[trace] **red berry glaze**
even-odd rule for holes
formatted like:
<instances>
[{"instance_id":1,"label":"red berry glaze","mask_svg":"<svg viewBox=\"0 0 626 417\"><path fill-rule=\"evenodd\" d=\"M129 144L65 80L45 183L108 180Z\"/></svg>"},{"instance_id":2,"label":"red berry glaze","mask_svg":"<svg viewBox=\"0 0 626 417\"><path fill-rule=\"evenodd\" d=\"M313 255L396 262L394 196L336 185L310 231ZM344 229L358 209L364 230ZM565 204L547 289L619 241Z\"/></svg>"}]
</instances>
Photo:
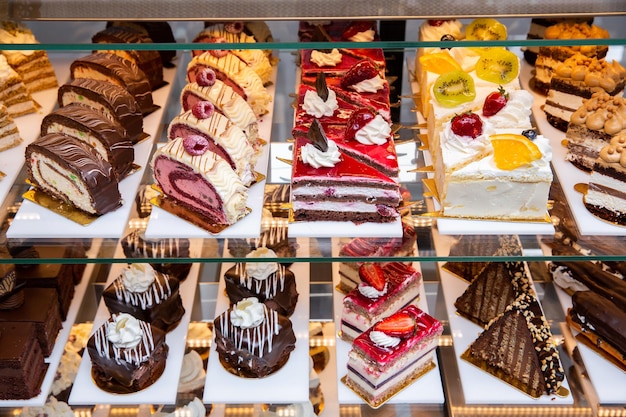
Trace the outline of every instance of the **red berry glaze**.
<instances>
[{"instance_id":1,"label":"red berry glaze","mask_svg":"<svg viewBox=\"0 0 626 417\"><path fill-rule=\"evenodd\" d=\"M200 135L189 135L183 139L183 146L186 152L192 156L196 156L201 155L205 153L209 147L209 143L207 139Z\"/></svg>"},{"instance_id":2,"label":"red berry glaze","mask_svg":"<svg viewBox=\"0 0 626 417\"><path fill-rule=\"evenodd\" d=\"M432 19L427 21L430 26L437 27L438 27L442 25L446 22L450 20L448 19Z\"/></svg>"},{"instance_id":3,"label":"red berry glaze","mask_svg":"<svg viewBox=\"0 0 626 417\"><path fill-rule=\"evenodd\" d=\"M377 263L365 263L360 266L359 271L359 276L363 282L369 285L374 288L378 291L384 290L386 283L384 272L381 266Z\"/></svg>"},{"instance_id":4,"label":"red berry glaze","mask_svg":"<svg viewBox=\"0 0 626 417\"><path fill-rule=\"evenodd\" d=\"M347 122L344 137L347 140L352 140L355 138L356 132L362 128L374 119L376 115L372 110L365 108L361 108L352 112Z\"/></svg>"},{"instance_id":5,"label":"red berry glaze","mask_svg":"<svg viewBox=\"0 0 626 417\"><path fill-rule=\"evenodd\" d=\"M452 132L459 136L467 136L473 138L475 138L481 135L483 131L483 123L478 114L469 112L454 116L451 122L451 126Z\"/></svg>"},{"instance_id":6,"label":"red berry glaze","mask_svg":"<svg viewBox=\"0 0 626 417\"><path fill-rule=\"evenodd\" d=\"M346 28L342 34L342 39L347 40L359 33L370 30L374 27L374 22L365 20L367 21L357 21L351 22L349 26Z\"/></svg>"},{"instance_id":7,"label":"red berry glaze","mask_svg":"<svg viewBox=\"0 0 626 417\"><path fill-rule=\"evenodd\" d=\"M505 107L508 101L509 96L507 92L501 87L496 91L490 93L486 98L483 105L483 114L486 118L492 116L496 114Z\"/></svg>"},{"instance_id":8,"label":"red berry glaze","mask_svg":"<svg viewBox=\"0 0 626 417\"><path fill-rule=\"evenodd\" d=\"M404 338L412 336L415 332L416 322L415 318L407 312L402 311L394 314L380 321L374 325L373 330L382 332L390 336L392 336Z\"/></svg>"},{"instance_id":9,"label":"red berry glaze","mask_svg":"<svg viewBox=\"0 0 626 417\"><path fill-rule=\"evenodd\" d=\"M341 85L343 88L347 88L362 81L370 79L376 77L379 73L379 72L372 62L368 58L360 61L350 68L343 77L341 81Z\"/></svg>"},{"instance_id":10,"label":"red berry glaze","mask_svg":"<svg viewBox=\"0 0 626 417\"><path fill-rule=\"evenodd\" d=\"M217 78L215 71L212 69L207 67L202 69L200 73L196 75L196 83L203 87L208 87L214 85Z\"/></svg>"},{"instance_id":11,"label":"red berry glaze","mask_svg":"<svg viewBox=\"0 0 626 417\"><path fill-rule=\"evenodd\" d=\"M198 101L191 109L193 115L198 119L205 119L210 118L215 110L213 103L206 101Z\"/></svg>"}]
</instances>

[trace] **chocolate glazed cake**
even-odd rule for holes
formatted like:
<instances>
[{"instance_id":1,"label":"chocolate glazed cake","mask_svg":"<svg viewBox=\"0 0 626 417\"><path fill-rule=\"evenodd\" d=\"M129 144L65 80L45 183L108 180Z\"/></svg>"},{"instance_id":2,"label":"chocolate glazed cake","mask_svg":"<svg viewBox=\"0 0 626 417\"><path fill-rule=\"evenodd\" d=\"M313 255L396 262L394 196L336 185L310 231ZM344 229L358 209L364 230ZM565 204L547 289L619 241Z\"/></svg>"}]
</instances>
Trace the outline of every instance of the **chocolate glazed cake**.
<instances>
[{"instance_id":1,"label":"chocolate glazed cake","mask_svg":"<svg viewBox=\"0 0 626 417\"><path fill-rule=\"evenodd\" d=\"M93 146L113 167L118 177L122 179L131 171L134 160L134 148L124 128L119 124L108 119L100 112L90 107L75 102L66 106L58 108L44 117L41 124L41 137L51 133L62 133L84 141Z\"/></svg>"},{"instance_id":2,"label":"chocolate glazed cake","mask_svg":"<svg viewBox=\"0 0 626 417\"><path fill-rule=\"evenodd\" d=\"M72 103L77 103L89 106L102 113L109 119L122 125L126 131L131 141L136 144L140 139L143 133L143 116L140 108L135 99L125 88L105 81L82 78L78 78L59 87L58 92L58 103L61 108Z\"/></svg>"},{"instance_id":3,"label":"chocolate glazed cake","mask_svg":"<svg viewBox=\"0 0 626 417\"><path fill-rule=\"evenodd\" d=\"M45 373L47 368L44 362L44 358L36 336L36 331L34 323L22 323L9 322L0 324L0 400L21 399L29 399L39 394Z\"/></svg>"},{"instance_id":4,"label":"chocolate glazed cake","mask_svg":"<svg viewBox=\"0 0 626 417\"><path fill-rule=\"evenodd\" d=\"M38 188L54 197L67 203L89 214L100 215L113 211L122 205L122 201L117 178L111 165L106 161L89 145L72 137L56 133L52 133L37 139L27 146L25 153L26 164L29 180Z\"/></svg>"},{"instance_id":5,"label":"chocolate glazed cake","mask_svg":"<svg viewBox=\"0 0 626 417\"><path fill-rule=\"evenodd\" d=\"M460 357L519 389L535 398L545 395L557 394L564 379L564 372L561 366L559 354L552 339L552 335L537 300L533 295L526 293L521 296L500 315L492 320L486 328Z\"/></svg>"}]
</instances>

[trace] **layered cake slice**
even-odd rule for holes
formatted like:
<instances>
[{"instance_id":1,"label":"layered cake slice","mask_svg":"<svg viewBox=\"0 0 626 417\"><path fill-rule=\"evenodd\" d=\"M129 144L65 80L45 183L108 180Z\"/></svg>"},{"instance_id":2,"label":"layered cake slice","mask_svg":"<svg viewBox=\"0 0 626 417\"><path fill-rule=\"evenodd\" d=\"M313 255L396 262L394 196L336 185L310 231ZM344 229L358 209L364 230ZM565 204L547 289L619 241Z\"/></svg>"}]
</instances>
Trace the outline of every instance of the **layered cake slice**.
<instances>
[{"instance_id":1,"label":"layered cake slice","mask_svg":"<svg viewBox=\"0 0 626 417\"><path fill-rule=\"evenodd\" d=\"M257 156L253 147L249 142L244 132L225 116L216 111L212 103L205 101L200 101L189 110L175 117L169 124L167 135L170 140L193 137L204 140L209 145L209 151L218 155L231 166L233 170L239 177L245 186L250 186L256 179L254 168Z\"/></svg>"},{"instance_id":2,"label":"layered cake slice","mask_svg":"<svg viewBox=\"0 0 626 417\"><path fill-rule=\"evenodd\" d=\"M228 163L218 155L208 150L209 146L208 141L196 140L192 139L176 138L158 149L151 160L151 165L155 181L161 189L166 197L189 210L205 217L211 224L229 225L234 223L248 213L247 207L248 189Z\"/></svg>"},{"instance_id":3,"label":"layered cake slice","mask_svg":"<svg viewBox=\"0 0 626 417\"><path fill-rule=\"evenodd\" d=\"M28 399L34 397L41 392L41 386L47 369L41 349L37 340L35 323L24 323L9 322L0 324L0 372L3 376L0 386L0 400Z\"/></svg>"},{"instance_id":4,"label":"layered cake slice","mask_svg":"<svg viewBox=\"0 0 626 417\"><path fill-rule=\"evenodd\" d=\"M318 122L313 122L310 136L311 140L303 138L297 138L294 145L294 153L291 182L291 200L295 221L351 221L355 223L372 222L378 223L393 222L399 217L397 208L401 200L399 187L396 181L374 169L356 160L340 150L335 142L327 140Z\"/></svg>"},{"instance_id":5,"label":"layered cake slice","mask_svg":"<svg viewBox=\"0 0 626 417\"><path fill-rule=\"evenodd\" d=\"M613 137L608 145L603 148L595 162L589 180L588 190L584 197L584 205L591 213L605 220L622 225L626 224L626 175L626 159L622 156L626 142L626 133L622 133Z\"/></svg>"},{"instance_id":6,"label":"layered cake slice","mask_svg":"<svg viewBox=\"0 0 626 417\"><path fill-rule=\"evenodd\" d=\"M119 277L104 289L102 297L108 309L111 314L127 313L166 332L173 330L179 323L185 311L179 291L179 280L155 270L147 263L132 263L122 270Z\"/></svg>"},{"instance_id":7,"label":"layered cake slice","mask_svg":"<svg viewBox=\"0 0 626 417\"><path fill-rule=\"evenodd\" d=\"M613 96L604 91L599 91L592 94L591 98L583 100L583 104L571 115L567 128L566 135L567 150L566 159L577 167L586 171L590 171L598 157L601 149L608 144L613 136L626 129L626 98Z\"/></svg>"},{"instance_id":8,"label":"layered cake slice","mask_svg":"<svg viewBox=\"0 0 626 417\"><path fill-rule=\"evenodd\" d=\"M251 297L240 301L215 318L213 323L214 327L216 350L221 363L227 371L236 375L249 378L260 378L273 374L285 365L295 347L296 339L290 320L276 311L259 302L257 298Z\"/></svg>"},{"instance_id":9,"label":"layered cake slice","mask_svg":"<svg viewBox=\"0 0 626 417\"><path fill-rule=\"evenodd\" d=\"M0 101L0 151L12 148L23 142L16 124L13 118L9 113L5 104Z\"/></svg>"},{"instance_id":10,"label":"layered cake slice","mask_svg":"<svg viewBox=\"0 0 626 417\"><path fill-rule=\"evenodd\" d=\"M19 74L30 93L58 87L58 83L54 69L45 50L2 50L2 53L6 58L10 66ZM4 21L0 23L0 42L4 44L37 44L39 43L30 29L23 24L11 21Z\"/></svg>"},{"instance_id":11,"label":"layered cake slice","mask_svg":"<svg viewBox=\"0 0 626 417\"><path fill-rule=\"evenodd\" d=\"M32 97L25 85L20 75L14 69L10 67L5 57L0 54L0 101L6 106L8 114L12 117L16 117L35 112L37 109Z\"/></svg>"},{"instance_id":12,"label":"layered cake slice","mask_svg":"<svg viewBox=\"0 0 626 417\"><path fill-rule=\"evenodd\" d=\"M37 139L27 146L25 153L26 165L29 180L40 190L84 212L95 215L101 215L113 211L123 205L117 177L111 165L98 154L92 146L73 137L57 133L52 133Z\"/></svg>"},{"instance_id":13,"label":"layered cake slice","mask_svg":"<svg viewBox=\"0 0 626 417\"><path fill-rule=\"evenodd\" d=\"M153 100L151 87L147 77L143 71L133 62L114 54L100 52L91 54L75 59L70 65L70 74L73 79L78 78L86 78L106 81L117 85L124 88L132 94L144 115L148 114L156 109Z\"/></svg>"},{"instance_id":14,"label":"layered cake slice","mask_svg":"<svg viewBox=\"0 0 626 417\"><path fill-rule=\"evenodd\" d=\"M386 264L370 263L365 263L360 267L359 272L361 283L344 297L341 319L341 338L347 341L351 341L369 328L375 323L416 301L420 298L419 286L422 275L411 266L398 262L391 262Z\"/></svg>"},{"instance_id":15,"label":"layered cake slice","mask_svg":"<svg viewBox=\"0 0 626 417\"><path fill-rule=\"evenodd\" d=\"M235 304L245 298L254 297L272 309L285 316L291 316L295 309L298 298L295 276L291 270L277 262L254 262L254 258L276 258L276 253L272 250L265 247L260 247L245 256L251 261L236 264L224 273L225 290L231 304Z\"/></svg>"},{"instance_id":16,"label":"layered cake slice","mask_svg":"<svg viewBox=\"0 0 626 417\"><path fill-rule=\"evenodd\" d=\"M490 262L468 286L461 296L456 299L454 303L457 313L483 327L487 325L491 320L503 312L509 304L513 302L521 295L531 290L528 276L522 262Z\"/></svg>"},{"instance_id":17,"label":"layered cake slice","mask_svg":"<svg viewBox=\"0 0 626 417\"><path fill-rule=\"evenodd\" d=\"M214 51L207 51L197 56L193 57L187 67L187 82L195 82L198 76L205 68L209 68L213 69L218 79L226 83L245 99L249 103L258 118L268 112L272 98L265 88L261 79L248 65L231 53L221 54Z\"/></svg>"},{"instance_id":18,"label":"layered cake slice","mask_svg":"<svg viewBox=\"0 0 626 417\"><path fill-rule=\"evenodd\" d=\"M198 101L209 101L214 105L216 110L226 116L237 126L244 131L250 143L257 148L260 146L258 135L258 120L252 109L242 96L236 93L229 85L218 79L214 71L210 68L206 68L202 73L197 76L195 82L186 84L181 91L181 103L182 111L189 111Z\"/></svg>"},{"instance_id":19,"label":"layered cake slice","mask_svg":"<svg viewBox=\"0 0 626 417\"><path fill-rule=\"evenodd\" d=\"M143 133L143 116L141 110L134 97L123 87L101 80L82 78L78 78L59 87L58 92L58 103L60 107L75 103L86 105L104 114L108 119L119 124L125 129L127 134L132 142L136 143L140 140Z\"/></svg>"},{"instance_id":20,"label":"layered cake slice","mask_svg":"<svg viewBox=\"0 0 626 417\"><path fill-rule=\"evenodd\" d=\"M133 393L144 389L152 385L162 374L165 368L169 347L166 343L166 334L161 330L126 313L114 314L92 334L87 343L87 349L91 362L91 374L96 385L105 391L122 394Z\"/></svg>"},{"instance_id":21,"label":"layered cake slice","mask_svg":"<svg viewBox=\"0 0 626 417\"><path fill-rule=\"evenodd\" d=\"M433 367L433 360L439 337L443 331L443 325L437 320L413 305L409 306L378 322L355 339L348 356L347 371L344 381L347 386L353 390L373 407L379 406Z\"/></svg>"},{"instance_id":22,"label":"layered cake slice","mask_svg":"<svg viewBox=\"0 0 626 417\"><path fill-rule=\"evenodd\" d=\"M558 393L564 378L564 372L560 362L560 358L548 324L534 295L526 292L506 308L504 312L492 320L486 328L460 357L508 383L535 398L545 395L554 395Z\"/></svg>"},{"instance_id":23,"label":"layered cake slice","mask_svg":"<svg viewBox=\"0 0 626 417\"><path fill-rule=\"evenodd\" d=\"M626 85L626 69L619 62L587 57L579 53L568 59L555 68L554 74L551 80L545 103L543 108L549 123L556 128L565 132L570 121L572 114L583 105L583 100L591 98L593 92L604 91L611 96L622 96Z\"/></svg>"},{"instance_id":24,"label":"layered cake slice","mask_svg":"<svg viewBox=\"0 0 626 417\"><path fill-rule=\"evenodd\" d=\"M133 168L134 156L134 148L132 143L123 127L107 118L100 112L90 107L76 103L72 103L66 106L58 108L44 117L41 123L41 137L51 133L64 134L85 142L92 146L104 159L112 165L119 179L125 178Z\"/></svg>"}]
</instances>

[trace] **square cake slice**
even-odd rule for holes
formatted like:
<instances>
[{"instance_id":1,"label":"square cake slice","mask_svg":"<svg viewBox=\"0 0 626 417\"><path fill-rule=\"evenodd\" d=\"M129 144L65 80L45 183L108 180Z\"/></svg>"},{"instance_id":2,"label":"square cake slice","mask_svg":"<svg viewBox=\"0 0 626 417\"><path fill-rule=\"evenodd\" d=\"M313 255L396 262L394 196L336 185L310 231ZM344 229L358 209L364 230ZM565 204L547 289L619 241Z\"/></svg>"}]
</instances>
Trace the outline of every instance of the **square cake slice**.
<instances>
[{"instance_id":1,"label":"square cake slice","mask_svg":"<svg viewBox=\"0 0 626 417\"><path fill-rule=\"evenodd\" d=\"M399 391L410 384L434 366L433 358L443 327L440 322L415 306L411 305L378 322L354 340L353 345L348 357L347 374L343 380L345 384L367 402L371 407L377 408Z\"/></svg>"},{"instance_id":2,"label":"square cake slice","mask_svg":"<svg viewBox=\"0 0 626 417\"><path fill-rule=\"evenodd\" d=\"M39 394L41 385L45 374L46 368L43 355L37 339L35 325L34 323L0 322L0 375L0 400L15 399L26 399L31 398Z\"/></svg>"}]
</instances>

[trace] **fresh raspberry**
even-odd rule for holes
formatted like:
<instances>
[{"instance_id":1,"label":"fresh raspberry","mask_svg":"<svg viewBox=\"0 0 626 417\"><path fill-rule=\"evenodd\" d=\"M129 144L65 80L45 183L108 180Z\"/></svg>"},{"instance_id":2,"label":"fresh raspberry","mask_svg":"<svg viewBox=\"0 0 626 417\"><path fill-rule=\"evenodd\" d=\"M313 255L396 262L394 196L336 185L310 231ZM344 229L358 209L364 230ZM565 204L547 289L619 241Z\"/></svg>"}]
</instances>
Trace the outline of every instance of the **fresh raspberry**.
<instances>
[{"instance_id":1,"label":"fresh raspberry","mask_svg":"<svg viewBox=\"0 0 626 417\"><path fill-rule=\"evenodd\" d=\"M205 119L210 118L215 110L213 103L206 101L199 101L195 103L191 110L193 115L198 119Z\"/></svg>"},{"instance_id":2,"label":"fresh raspberry","mask_svg":"<svg viewBox=\"0 0 626 417\"><path fill-rule=\"evenodd\" d=\"M343 77L341 81L341 85L343 88L347 88L360 82L366 80L371 79L379 75L379 71L369 59L365 59L360 61L351 67L346 73Z\"/></svg>"},{"instance_id":3,"label":"fresh raspberry","mask_svg":"<svg viewBox=\"0 0 626 417\"><path fill-rule=\"evenodd\" d=\"M200 135L189 135L183 139L183 146L186 152L192 156L196 156L204 154L208 150L209 146L208 140L204 137Z\"/></svg>"},{"instance_id":4,"label":"fresh raspberry","mask_svg":"<svg viewBox=\"0 0 626 417\"><path fill-rule=\"evenodd\" d=\"M210 68L203 68L196 76L196 83L203 87L208 87L214 85L217 78L216 74L214 70Z\"/></svg>"}]
</instances>

